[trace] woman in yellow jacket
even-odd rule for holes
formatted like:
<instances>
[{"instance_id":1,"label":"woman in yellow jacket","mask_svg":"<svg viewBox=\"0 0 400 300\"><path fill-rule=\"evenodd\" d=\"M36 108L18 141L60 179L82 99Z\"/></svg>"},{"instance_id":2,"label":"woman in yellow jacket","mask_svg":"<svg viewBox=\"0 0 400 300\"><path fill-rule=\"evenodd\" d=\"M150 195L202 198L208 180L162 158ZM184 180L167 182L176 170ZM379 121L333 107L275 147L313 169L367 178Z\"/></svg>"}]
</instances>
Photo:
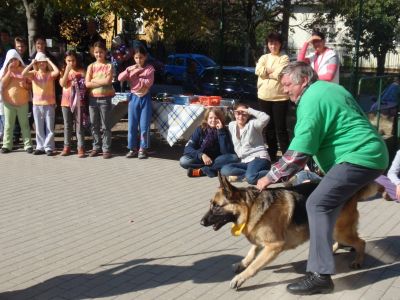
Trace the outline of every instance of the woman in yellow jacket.
<instances>
[{"instance_id":1,"label":"woman in yellow jacket","mask_svg":"<svg viewBox=\"0 0 400 300\"><path fill-rule=\"evenodd\" d=\"M271 161L276 161L279 142L279 147L282 153L286 152L289 144L289 137L286 122L286 118L289 102L288 95L283 92L283 89L278 77L282 69L289 63L289 57L285 54L281 53L282 43L282 36L278 33L271 33L265 38L269 53L261 56L256 65L255 73L258 77L257 85L260 110L268 114L271 118L266 130L266 141L268 146L268 150Z\"/></svg>"}]
</instances>

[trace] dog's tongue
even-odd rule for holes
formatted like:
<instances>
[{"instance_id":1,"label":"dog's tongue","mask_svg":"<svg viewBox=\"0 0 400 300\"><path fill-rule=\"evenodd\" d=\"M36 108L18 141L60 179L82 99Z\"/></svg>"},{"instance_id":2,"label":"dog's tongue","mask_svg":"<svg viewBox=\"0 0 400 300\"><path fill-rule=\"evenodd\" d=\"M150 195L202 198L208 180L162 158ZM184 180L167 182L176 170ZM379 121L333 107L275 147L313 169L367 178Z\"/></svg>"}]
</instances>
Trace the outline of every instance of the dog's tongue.
<instances>
[{"instance_id":1,"label":"dog's tongue","mask_svg":"<svg viewBox=\"0 0 400 300\"><path fill-rule=\"evenodd\" d=\"M247 223L242 223L244 224L235 225L237 224L232 224L231 233L234 236L239 236L242 232L246 224Z\"/></svg>"}]
</instances>

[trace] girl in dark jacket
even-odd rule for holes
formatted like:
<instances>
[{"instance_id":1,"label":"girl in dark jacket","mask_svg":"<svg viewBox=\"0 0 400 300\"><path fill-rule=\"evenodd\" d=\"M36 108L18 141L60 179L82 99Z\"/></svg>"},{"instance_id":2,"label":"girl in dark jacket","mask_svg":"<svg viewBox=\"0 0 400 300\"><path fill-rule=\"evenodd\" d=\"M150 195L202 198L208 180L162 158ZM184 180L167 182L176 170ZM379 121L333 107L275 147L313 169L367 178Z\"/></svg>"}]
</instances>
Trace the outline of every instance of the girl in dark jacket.
<instances>
[{"instance_id":1,"label":"girl in dark jacket","mask_svg":"<svg viewBox=\"0 0 400 300\"><path fill-rule=\"evenodd\" d=\"M237 155L235 154L230 134L226 128L224 122L224 116L221 110L214 108L209 108L206 112L203 120L201 124L194 132L185 147L183 155L180 160L181 167L188 169L188 177L198 177L207 175L209 177L215 177L219 171L224 165L238 161Z\"/></svg>"}]
</instances>

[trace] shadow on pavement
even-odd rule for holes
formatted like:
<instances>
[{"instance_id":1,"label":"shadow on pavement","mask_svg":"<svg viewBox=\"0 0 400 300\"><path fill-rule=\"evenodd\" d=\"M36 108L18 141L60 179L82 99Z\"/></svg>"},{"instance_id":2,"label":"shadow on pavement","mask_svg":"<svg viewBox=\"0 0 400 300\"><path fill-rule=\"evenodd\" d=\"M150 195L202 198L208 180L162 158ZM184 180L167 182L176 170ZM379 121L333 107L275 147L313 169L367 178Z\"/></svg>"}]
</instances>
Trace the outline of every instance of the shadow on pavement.
<instances>
[{"instance_id":1,"label":"shadow on pavement","mask_svg":"<svg viewBox=\"0 0 400 300\"><path fill-rule=\"evenodd\" d=\"M100 298L160 287L164 285L177 283L187 281L191 281L198 284L223 282L231 279L234 275L230 268L231 264L239 261L241 257L234 255L219 255L199 260L188 266L182 266L163 264L157 264L156 261L164 259L168 259L168 257L138 259L123 263L117 264L117 266L94 274L86 274L84 273L60 275L25 289L2 293L0 295L0 300L29 299L49 299L60 297L73 300L92 298ZM209 253L225 251L230 249L223 250L184 255L185 256L202 255ZM103 265L106 267L111 265Z\"/></svg>"}]
</instances>

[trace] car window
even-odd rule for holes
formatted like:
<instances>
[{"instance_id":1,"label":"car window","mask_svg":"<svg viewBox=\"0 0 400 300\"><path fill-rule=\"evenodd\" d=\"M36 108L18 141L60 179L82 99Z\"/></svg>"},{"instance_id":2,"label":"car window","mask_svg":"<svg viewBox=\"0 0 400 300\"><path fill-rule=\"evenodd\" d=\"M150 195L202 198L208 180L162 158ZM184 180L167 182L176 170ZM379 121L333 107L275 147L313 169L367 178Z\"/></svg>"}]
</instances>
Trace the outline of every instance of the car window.
<instances>
[{"instance_id":1,"label":"car window","mask_svg":"<svg viewBox=\"0 0 400 300\"><path fill-rule=\"evenodd\" d=\"M196 57L197 62L204 67L210 67L216 65L216 63L211 59L207 57Z\"/></svg>"},{"instance_id":2,"label":"car window","mask_svg":"<svg viewBox=\"0 0 400 300\"><path fill-rule=\"evenodd\" d=\"M178 58L175 58L175 63L173 63L177 66L185 66L185 59L180 57L176 57Z\"/></svg>"},{"instance_id":3,"label":"car window","mask_svg":"<svg viewBox=\"0 0 400 300\"><path fill-rule=\"evenodd\" d=\"M243 72L242 77L243 83L250 84L255 84L257 81L257 77L254 73L248 72Z\"/></svg>"}]
</instances>

